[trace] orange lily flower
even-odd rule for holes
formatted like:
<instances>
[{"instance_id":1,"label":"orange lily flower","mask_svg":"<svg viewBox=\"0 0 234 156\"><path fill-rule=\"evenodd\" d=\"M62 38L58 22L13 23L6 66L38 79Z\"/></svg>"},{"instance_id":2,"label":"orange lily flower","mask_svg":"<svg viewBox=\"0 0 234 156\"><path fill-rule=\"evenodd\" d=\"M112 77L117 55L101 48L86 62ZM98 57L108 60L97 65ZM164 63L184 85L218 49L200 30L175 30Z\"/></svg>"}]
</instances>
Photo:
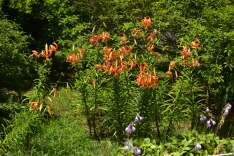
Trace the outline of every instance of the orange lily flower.
<instances>
[{"instance_id":1,"label":"orange lily flower","mask_svg":"<svg viewBox=\"0 0 234 156\"><path fill-rule=\"evenodd\" d=\"M136 67L137 64L138 63L131 60L129 60L127 64L128 66L129 64L131 70L133 68Z\"/></svg>"},{"instance_id":2,"label":"orange lily flower","mask_svg":"<svg viewBox=\"0 0 234 156\"><path fill-rule=\"evenodd\" d=\"M80 49L78 50L79 52L79 56L80 54L81 58L83 58L83 54L85 51L85 49Z\"/></svg>"},{"instance_id":3,"label":"orange lily flower","mask_svg":"<svg viewBox=\"0 0 234 156\"><path fill-rule=\"evenodd\" d=\"M54 42L49 46L49 51L56 51L58 47L58 44Z\"/></svg>"},{"instance_id":4,"label":"orange lily flower","mask_svg":"<svg viewBox=\"0 0 234 156\"><path fill-rule=\"evenodd\" d=\"M184 60L182 61L186 64L184 65L188 65L187 66L191 64L189 61L190 60Z\"/></svg>"},{"instance_id":5,"label":"orange lily flower","mask_svg":"<svg viewBox=\"0 0 234 156\"><path fill-rule=\"evenodd\" d=\"M193 67L200 66L200 64L198 60L196 60L192 59Z\"/></svg>"},{"instance_id":6,"label":"orange lily flower","mask_svg":"<svg viewBox=\"0 0 234 156\"><path fill-rule=\"evenodd\" d=\"M152 54L154 51L153 52L154 46L155 45L149 44L151 45L147 45L148 51Z\"/></svg>"},{"instance_id":7,"label":"orange lily flower","mask_svg":"<svg viewBox=\"0 0 234 156\"><path fill-rule=\"evenodd\" d=\"M146 40L151 41L153 41L155 37L156 36L149 35L151 36L148 36Z\"/></svg>"},{"instance_id":8,"label":"orange lily flower","mask_svg":"<svg viewBox=\"0 0 234 156\"><path fill-rule=\"evenodd\" d=\"M95 68L100 69L104 69L105 67L99 64L97 64L96 63Z\"/></svg>"},{"instance_id":9,"label":"orange lily flower","mask_svg":"<svg viewBox=\"0 0 234 156\"><path fill-rule=\"evenodd\" d=\"M66 62L67 61L70 62L78 62L79 61L78 54L72 53L68 53L67 58Z\"/></svg>"},{"instance_id":10,"label":"orange lily flower","mask_svg":"<svg viewBox=\"0 0 234 156\"><path fill-rule=\"evenodd\" d=\"M100 34L96 35L94 35L89 41L90 43L96 45L97 47L98 43L98 40L102 39L102 35Z\"/></svg>"},{"instance_id":11,"label":"orange lily flower","mask_svg":"<svg viewBox=\"0 0 234 156\"><path fill-rule=\"evenodd\" d=\"M153 40L156 36L156 34L157 30L155 29L153 29L152 33L148 36L146 40L153 41Z\"/></svg>"},{"instance_id":12,"label":"orange lily flower","mask_svg":"<svg viewBox=\"0 0 234 156\"><path fill-rule=\"evenodd\" d=\"M42 56L47 58L48 60L48 56L49 58L52 54L52 50L51 52L49 48L48 50L48 45L46 43L45 48L45 50L42 50L41 54Z\"/></svg>"},{"instance_id":13,"label":"orange lily flower","mask_svg":"<svg viewBox=\"0 0 234 156\"><path fill-rule=\"evenodd\" d=\"M176 62L175 61L171 61L170 64L170 65L173 69L176 65Z\"/></svg>"},{"instance_id":14,"label":"orange lily flower","mask_svg":"<svg viewBox=\"0 0 234 156\"><path fill-rule=\"evenodd\" d=\"M158 77L156 76L151 72L149 74L147 73L140 73L137 77L137 81L138 85L143 85L141 86L151 88L157 85L158 83Z\"/></svg>"},{"instance_id":15,"label":"orange lily flower","mask_svg":"<svg viewBox=\"0 0 234 156\"><path fill-rule=\"evenodd\" d=\"M109 61L117 58L118 57L119 57L118 53L117 55L114 49L105 47L103 49L104 54L105 52L104 59L104 60Z\"/></svg>"},{"instance_id":16,"label":"orange lily flower","mask_svg":"<svg viewBox=\"0 0 234 156\"><path fill-rule=\"evenodd\" d=\"M127 41L126 37L122 37L119 39L123 42L126 42Z\"/></svg>"},{"instance_id":17,"label":"orange lily flower","mask_svg":"<svg viewBox=\"0 0 234 156\"><path fill-rule=\"evenodd\" d=\"M135 35L134 33L134 35L142 36L142 33L141 35L140 30L137 29L139 28L134 28Z\"/></svg>"},{"instance_id":18,"label":"orange lily flower","mask_svg":"<svg viewBox=\"0 0 234 156\"><path fill-rule=\"evenodd\" d=\"M127 46L124 46L119 49L120 51L120 52L128 54L129 53L131 53L131 49L132 51L131 47Z\"/></svg>"},{"instance_id":19,"label":"orange lily flower","mask_svg":"<svg viewBox=\"0 0 234 156\"><path fill-rule=\"evenodd\" d=\"M36 109L40 109L39 105L38 107L38 102L30 102L30 106L31 106Z\"/></svg>"},{"instance_id":20,"label":"orange lily flower","mask_svg":"<svg viewBox=\"0 0 234 156\"><path fill-rule=\"evenodd\" d=\"M97 47L97 38L96 37L92 37L89 41L90 43L96 45Z\"/></svg>"},{"instance_id":21,"label":"orange lily flower","mask_svg":"<svg viewBox=\"0 0 234 156\"><path fill-rule=\"evenodd\" d=\"M200 40L197 39L195 39L196 42L192 42L191 45L192 48L198 48L198 46L200 45ZM197 42L197 43L196 42Z\"/></svg>"},{"instance_id":22,"label":"orange lily flower","mask_svg":"<svg viewBox=\"0 0 234 156\"><path fill-rule=\"evenodd\" d=\"M159 58L162 58L162 54L159 54L155 57Z\"/></svg>"},{"instance_id":23,"label":"orange lily flower","mask_svg":"<svg viewBox=\"0 0 234 156\"><path fill-rule=\"evenodd\" d=\"M39 55L38 52L34 50L32 50L33 55L39 58L40 57L40 53Z\"/></svg>"},{"instance_id":24,"label":"orange lily flower","mask_svg":"<svg viewBox=\"0 0 234 156\"><path fill-rule=\"evenodd\" d=\"M110 37L110 33L106 32L103 32L102 35L102 42L103 42Z\"/></svg>"},{"instance_id":25,"label":"orange lily flower","mask_svg":"<svg viewBox=\"0 0 234 156\"><path fill-rule=\"evenodd\" d=\"M183 52L182 50L181 54L183 58L185 57L189 57L190 55L190 48L185 45L184 47L183 45Z\"/></svg>"},{"instance_id":26,"label":"orange lily flower","mask_svg":"<svg viewBox=\"0 0 234 156\"><path fill-rule=\"evenodd\" d=\"M142 26L147 27L151 25L151 20L149 16L145 16L147 17L144 17L144 19L142 19L141 24L142 22Z\"/></svg>"},{"instance_id":27,"label":"orange lily flower","mask_svg":"<svg viewBox=\"0 0 234 156\"><path fill-rule=\"evenodd\" d=\"M166 74L167 75L172 75L172 72L171 71L167 71Z\"/></svg>"}]
</instances>

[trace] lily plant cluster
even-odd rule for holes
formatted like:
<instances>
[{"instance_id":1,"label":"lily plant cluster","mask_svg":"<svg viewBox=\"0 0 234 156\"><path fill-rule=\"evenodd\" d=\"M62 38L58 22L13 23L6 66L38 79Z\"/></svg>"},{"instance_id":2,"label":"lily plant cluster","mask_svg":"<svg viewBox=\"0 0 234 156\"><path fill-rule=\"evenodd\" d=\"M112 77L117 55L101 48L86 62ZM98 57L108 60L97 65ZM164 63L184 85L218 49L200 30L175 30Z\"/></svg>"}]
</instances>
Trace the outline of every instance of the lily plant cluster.
<instances>
[{"instance_id":1,"label":"lily plant cluster","mask_svg":"<svg viewBox=\"0 0 234 156\"><path fill-rule=\"evenodd\" d=\"M39 54L38 53L36 50L32 50L33 55L39 58L39 57L44 56L42 57L46 57L47 60L49 56L50 57L54 51L55 52L58 48L58 44L54 42L48 47L47 43L45 46L45 50L41 50L43 51Z\"/></svg>"},{"instance_id":2,"label":"lily plant cluster","mask_svg":"<svg viewBox=\"0 0 234 156\"><path fill-rule=\"evenodd\" d=\"M197 56L197 52L192 52L191 49L198 49L200 44L201 44L200 40L199 39L195 39L195 41L187 44L183 46L182 47L182 51L180 52L182 61L185 66L188 66L193 65L191 66L195 68L195 67L200 66L200 64L198 58L195 56ZM166 73L166 75L172 75L172 69L174 69L175 68L177 63L175 62L177 61L171 61L169 65L169 69Z\"/></svg>"}]
</instances>

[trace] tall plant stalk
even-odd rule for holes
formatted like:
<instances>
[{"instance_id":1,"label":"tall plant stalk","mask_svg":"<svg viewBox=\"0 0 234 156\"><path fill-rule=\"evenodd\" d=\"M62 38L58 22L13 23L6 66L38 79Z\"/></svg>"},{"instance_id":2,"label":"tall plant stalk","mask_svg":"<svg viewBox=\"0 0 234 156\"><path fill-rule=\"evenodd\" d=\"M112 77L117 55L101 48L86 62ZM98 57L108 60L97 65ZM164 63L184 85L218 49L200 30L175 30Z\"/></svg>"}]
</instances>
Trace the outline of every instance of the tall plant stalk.
<instances>
[{"instance_id":1,"label":"tall plant stalk","mask_svg":"<svg viewBox=\"0 0 234 156\"><path fill-rule=\"evenodd\" d=\"M113 85L114 97L113 101L114 99L113 113L116 112L117 118L116 117L118 125L117 124L118 129L117 127L117 133L120 140L120 141L123 140L123 125L122 127L123 122L121 113L122 111L122 107L120 103L121 102L120 100L121 98L119 92L120 94L119 82L119 78L118 76L114 76L113 79Z\"/></svg>"}]
</instances>

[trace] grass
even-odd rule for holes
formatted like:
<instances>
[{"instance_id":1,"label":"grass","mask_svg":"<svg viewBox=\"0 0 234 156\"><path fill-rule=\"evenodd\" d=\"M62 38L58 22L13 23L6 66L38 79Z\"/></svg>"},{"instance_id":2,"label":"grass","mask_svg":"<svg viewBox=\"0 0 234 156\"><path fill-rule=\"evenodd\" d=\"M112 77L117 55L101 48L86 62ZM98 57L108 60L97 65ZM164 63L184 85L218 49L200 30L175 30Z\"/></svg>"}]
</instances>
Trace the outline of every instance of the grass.
<instances>
[{"instance_id":1,"label":"grass","mask_svg":"<svg viewBox=\"0 0 234 156\"><path fill-rule=\"evenodd\" d=\"M37 130L34 130L34 135L32 133L27 147L24 147L20 144L17 149L9 151L4 155L9 156L62 156L66 155L73 156L116 156L119 151L119 147L116 143L112 143L107 140L98 141L88 135L86 128L86 121L84 117L80 114L78 110L79 106L79 101L76 101L77 93L72 92L68 89L61 89L58 93L56 97L51 97L50 104L52 111L54 115L45 121Z\"/></svg>"}]
</instances>

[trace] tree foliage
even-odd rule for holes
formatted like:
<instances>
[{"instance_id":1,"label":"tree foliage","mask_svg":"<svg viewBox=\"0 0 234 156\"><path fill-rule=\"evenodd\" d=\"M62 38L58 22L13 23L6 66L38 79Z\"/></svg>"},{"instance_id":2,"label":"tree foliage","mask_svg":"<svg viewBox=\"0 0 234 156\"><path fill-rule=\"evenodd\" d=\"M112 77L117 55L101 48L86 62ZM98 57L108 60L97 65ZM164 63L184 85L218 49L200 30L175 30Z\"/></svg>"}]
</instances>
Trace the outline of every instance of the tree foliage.
<instances>
[{"instance_id":1,"label":"tree foliage","mask_svg":"<svg viewBox=\"0 0 234 156\"><path fill-rule=\"evenodd\" d=\"M28 40L30 37L26 35L21 31L19 26L15 23L6 19L5 17L2 17L0 21L0 69L1 67L0 76L0 82L1 86L0 87L1 89L5 87L11 90L14 90L19 93L24 90L29 86L30 86L30 82L29 81L31 76L29 72L30 72L33 66L28 59L29 56L27 52Z\"/></svg>"}]
</instances>

